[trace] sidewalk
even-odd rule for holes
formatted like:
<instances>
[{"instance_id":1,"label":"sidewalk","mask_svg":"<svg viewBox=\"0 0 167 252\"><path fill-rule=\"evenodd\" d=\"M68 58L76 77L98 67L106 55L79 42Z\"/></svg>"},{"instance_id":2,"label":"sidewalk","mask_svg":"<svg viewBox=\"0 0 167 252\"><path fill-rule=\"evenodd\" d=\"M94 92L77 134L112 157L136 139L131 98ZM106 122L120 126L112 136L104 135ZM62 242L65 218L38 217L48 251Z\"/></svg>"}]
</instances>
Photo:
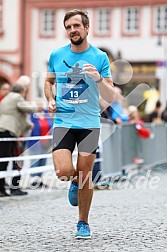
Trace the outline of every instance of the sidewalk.
<instances>
[{"instance_id":1,"label":"sidewalk","mask_svg":"<svg viewBox=\"0 0 167 252\"><path fill-rule=\"evenodd\" d=\"M142 251L147 252L167 252L167 183L167 173L156 173L155 175L160 177L160 181L157 185L157 189L150 189L148 185L145 189L134 189L130 188L126 189L95 190L90 216L90 225L93 233L92 240L76 240L74 237L76 229L77 215L77 209L70 206L67 199L67 189L59 190L54 188L50 192L46 189L42 192L39 190L28 190L30 195L22 197L0 198L0 251L5 252L55 252L57 251L62 252L66 251L71 252L100 252L104 251L109 252L138 252Z\"/></svg>"}]
</instances>

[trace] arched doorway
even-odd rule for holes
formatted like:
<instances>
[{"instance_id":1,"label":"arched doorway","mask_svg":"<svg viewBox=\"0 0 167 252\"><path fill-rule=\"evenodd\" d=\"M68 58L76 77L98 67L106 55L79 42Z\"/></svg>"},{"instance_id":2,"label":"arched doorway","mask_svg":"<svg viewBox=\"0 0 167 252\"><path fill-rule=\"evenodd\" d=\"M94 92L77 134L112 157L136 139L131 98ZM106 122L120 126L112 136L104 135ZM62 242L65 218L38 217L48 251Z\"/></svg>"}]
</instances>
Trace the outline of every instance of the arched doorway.
<instances>
[{"instance_id":1,"label":"arched doorway","mask_svg":"<svg viewBox=\"0 0 167 252\"><path fill-rule=\"evenodd\" d=\"M103 47L99 47L99 49L103 51L104 53L105 51L110 61L111 64L114 60L115 60L113 55L112 52L108 49Z\"/></svg>"},{"instance_id":2,"label":"arched doorway","mask_svg":"<svg viewBox=\"0 0 167 252\"><path fill-rule=\"evenodd\" d=\"M5 82L10 83L8 82L10 81L5 78L1 76L0 77L0 84L5 83Z\"/></svg>"}]
</instances>

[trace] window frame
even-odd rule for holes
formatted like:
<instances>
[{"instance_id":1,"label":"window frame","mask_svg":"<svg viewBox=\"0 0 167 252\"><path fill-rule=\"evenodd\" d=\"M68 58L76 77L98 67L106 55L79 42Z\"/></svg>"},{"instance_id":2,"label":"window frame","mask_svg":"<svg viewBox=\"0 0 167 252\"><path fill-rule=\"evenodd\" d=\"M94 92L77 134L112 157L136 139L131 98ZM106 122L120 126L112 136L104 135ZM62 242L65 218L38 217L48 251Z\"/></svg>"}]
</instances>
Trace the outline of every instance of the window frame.
<instances>
[{"instance_id":1,"label":"window frame","mask_svg":"<svg viewBox=\"0 0 167 252\"><path fill-rule=\"evenodd\" d=\"M111 17L112 19L111 12L112 12L111 8L105 7L107 8L101 7L103 8L96 8L94 11L94 36L97 37L110 37L111 35ZM103 20L104 18L104 22L106 22L106 28L107 26L108 25L108 28L109 29L103 32L99 30L98 31L98 26L100 22L99 16L100 11L106 11L106 14L108 10L108 20L107 19L106 17L106 19L108 22L108 24L107 23L105 20L105 17L102 17Z\"/></svg>"},{"instance_id":2,"label":"window frame","mask_svg":"<svg viewBox=\"0 0 167 252\"><path fill-rule=\"evenodd\" d=\"M127 6L122 9L123 14L122 12L122 36L140 36L140 32L141 10L139 6ZM128 19L131 17L128 17L128 11L132 11L132 10L134 11L129 14L129 15L133 15L134 17L135 8L137 11L137 16L132 18L131 18L129 22L134 22L131 24L129 24L130 28L128 32L128 29L126 27L128 24ZM135 30L134 28L135 25L137 25L137 27ZM133 28L134 30L132 30ZM136 24L135 23L136 21Z\"/></svg>"},{"instance_id":3,"label":"window frame","mask_svg":"<svg viewBox=\"0 0 167 252\"><path fill-rule=\"evenodd\" d=\"M167 4L162 4L164 5L156 5L152 7L152 33L158 35L167 35L167 9ZM164 21L166 18L166 24L164 24L162 25L164 26L166 25L166 30L162 31L164 30L161 30L161 26L159 32L157 28L156 30L158 15L156 20L156 16L157 14L156 12L158 8L163 8L164 6L166 14L164 17ZM159 17L159 22L162 23L162 20L161 22Z\"/></svg>"},{"instance_id":4,"label":"window frame","mask_svg":"<svg viewBox=\"0 0 167 252\"><path fill-rule=\"evenodd\" d=\"M54 38L56 33L56 10L52 8L41 8L40 10L39 29L39 36L42 38ZM53 26L52 32L49 32L47 34L47 30L44 30L45 24L46 26L48 25L44 23L47 21L46 17L46 15L44 20L44 14L45 16L47 11L52 11L52 14L53 16L50 22ZM51 18L51 16L48 17ZM45 15L44 13L45 11ZM54 16L53 14L54 12ZM51 31L51 29L49 30Z\"/></svg>"}]
</instances>

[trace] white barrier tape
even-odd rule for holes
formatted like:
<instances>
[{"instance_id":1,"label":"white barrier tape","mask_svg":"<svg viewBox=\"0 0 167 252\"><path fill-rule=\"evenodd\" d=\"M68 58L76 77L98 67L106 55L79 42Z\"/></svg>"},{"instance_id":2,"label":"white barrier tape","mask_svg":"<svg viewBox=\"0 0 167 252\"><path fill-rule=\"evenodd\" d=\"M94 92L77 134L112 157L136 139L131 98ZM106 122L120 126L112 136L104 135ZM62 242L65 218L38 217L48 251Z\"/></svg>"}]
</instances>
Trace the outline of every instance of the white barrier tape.
<instances>
[{"instance_id":1,"label":"white barrier tape","mask_svg":"<svg viewBox=\"0 0 167 252\"><path fill-rule=\"evenodd\" d=\"M28 175L43 172L41 173L49 171L54 171L54 169L53 165L46 165L48 166L33 167L29 169L23 169L19 171L18 170L2 171L0 173L0 178L15 177L13 176L24 175Z\"/></svg>"},{"instance_id":2,"label":"white barrier tape","mask_svg":"<svg viewBox=\"0 0 167 252\"><path fill-rule=\"evenodd\" d=\"M21 156L21 155L17 157L18 156L12 157L10 157L0 158L0 162L16 161L28 160L37 159L46 158L50 158L53 156L50 154L41 154L39 155L24 156Z\"/></svg>"},{"instance_id":3,"label":"white barrier tape","mask_svg":"<svg viewBox=\"0 0 167 252\"><path fill-rule=\"evenodd\" d=\"M16 170L4 171L0 171L0 178L15 177L13 176L24 175L28 175L33 174L50 171L54 171L54 166L52 165L46 165L48 166L32 167L28 169L21 169L20 171ZM101 162L102 160L101 158L97 158L96 160L95 158L95 162Z\"/></svg>"},{"instance_id":4,"label":"white barrier tape","mask_svg":"<svg viewBox=\"0 0 167 252\"><path fill-rule=\"evenodd\" d=\"M0 141L21 141L36 140L42 140L53 139L53 136L52 135L48 135L46 136L40 136L26 137L22 137L14 138L16 137L10 138L0 138Z\"/></svg>"},{"instance_id":5,"label":"white barrier tape","mask_svg":"<svg viewBox=\"0 0 167 252\"><path fill-rule=\"evenodd\" d=\"M29 160L36 159L47 158L51 158L52 156L52 154L40 154L38 155L33 155L29 156L31 155L27 156L20 156L22 155L18 156L10 157L0 158L0 163L3 162L18 161ZM77 151L74 151L73 154L75 156L77 155Z\"/></svg>"}]
</instances>

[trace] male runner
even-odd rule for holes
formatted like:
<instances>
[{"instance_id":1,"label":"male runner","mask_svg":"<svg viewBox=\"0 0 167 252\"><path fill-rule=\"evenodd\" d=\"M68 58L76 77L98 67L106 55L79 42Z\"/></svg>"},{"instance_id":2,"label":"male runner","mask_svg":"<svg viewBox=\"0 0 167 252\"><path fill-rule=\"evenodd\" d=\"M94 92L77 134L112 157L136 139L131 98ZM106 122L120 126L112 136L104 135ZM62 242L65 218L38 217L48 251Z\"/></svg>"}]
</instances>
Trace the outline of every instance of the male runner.
<instances>
[{"instance_id":1,"label":"male runner","mask_svg":"<svg viewBox=\"0 0 167 252\"><path fill-rule=\"evenodd\" d=\"M107 55L99 49L88 43L87 37L89 30L89 19L87 13L81 10L71 10L65 14L64 20L64 24L70 44L55 50L51 53L49 61L47 78L46 78L44 91L47 99L49 112L55 113L54 120L53 151L53 159L54 165L58 178L72 180L68 195L71 205L79 207L79 221L78 219L76 238L82 238L87 239L91 237L90 228L88 222L88 217L93 194L93 188L91 178L91 174L95 158L98 145L100 125L100 114L99 97L111 104L114 93L114 89L110 71L110 64ZM78 155L76 168L74 168L72 161L72 153L77 143ZM52 89L52 85L56 85L56 101Z\"/></svg>"}]
</instances>

